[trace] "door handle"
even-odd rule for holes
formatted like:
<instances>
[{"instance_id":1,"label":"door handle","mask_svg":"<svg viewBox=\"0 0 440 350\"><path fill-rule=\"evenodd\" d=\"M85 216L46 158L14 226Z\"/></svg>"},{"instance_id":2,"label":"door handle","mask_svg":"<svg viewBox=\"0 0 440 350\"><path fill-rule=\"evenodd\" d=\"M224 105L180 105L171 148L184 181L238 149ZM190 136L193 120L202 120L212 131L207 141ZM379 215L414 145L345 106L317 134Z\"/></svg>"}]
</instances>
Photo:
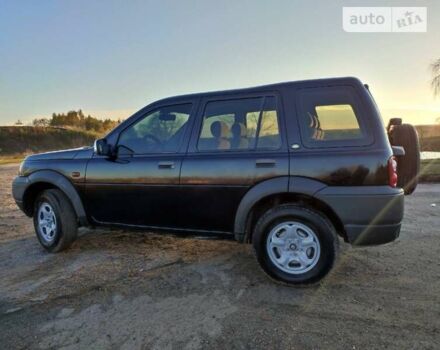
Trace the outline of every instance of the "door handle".
<instances>
[{"instance_id":1,"label":"door handle","mask_svg":"<svg viewBox=\"0 0 440 350\"><path fill-rule=\"evenodd\" d=\"M173 169L175 166L174 162L170 161L162 161L158 163L158 168L165 169L165 168L168 169Z\"/></svg>"},{"instance_id":2,"label":"door handle","mask_svg":"<svg viewBox=\"0 0 440 350\"><path fill-rule=\"evenodd\" d=\"M256 162L256 167L274 167L276 165L276 161L272 159L257 159Z\"/></svg>"}]
</instances>

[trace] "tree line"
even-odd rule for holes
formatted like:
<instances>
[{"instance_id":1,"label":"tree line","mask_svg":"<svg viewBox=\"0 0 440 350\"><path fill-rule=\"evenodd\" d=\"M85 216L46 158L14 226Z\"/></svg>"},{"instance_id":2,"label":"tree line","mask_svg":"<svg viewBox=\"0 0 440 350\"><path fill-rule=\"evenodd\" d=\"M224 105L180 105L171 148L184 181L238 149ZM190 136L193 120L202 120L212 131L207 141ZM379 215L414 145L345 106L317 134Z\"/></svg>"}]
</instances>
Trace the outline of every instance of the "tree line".
<instances>
[{"instance_id":1,"label":"tree line","mask_svg":"<svg viewBox=\"0 0 440 350\"><path fill-rule=\"evenodd\" d=\"M63 127L83 130L96 132L100 133L105 132L113 128L121 122L121 120L104 119L100 119L93 117L89 115L85 116L81 109L77 111L70 111L66 113L53 113L50 118L37 118L33 119L32 124L34 126L46 127L50 126L55 127Z\"/></svg>"}]
</instances>

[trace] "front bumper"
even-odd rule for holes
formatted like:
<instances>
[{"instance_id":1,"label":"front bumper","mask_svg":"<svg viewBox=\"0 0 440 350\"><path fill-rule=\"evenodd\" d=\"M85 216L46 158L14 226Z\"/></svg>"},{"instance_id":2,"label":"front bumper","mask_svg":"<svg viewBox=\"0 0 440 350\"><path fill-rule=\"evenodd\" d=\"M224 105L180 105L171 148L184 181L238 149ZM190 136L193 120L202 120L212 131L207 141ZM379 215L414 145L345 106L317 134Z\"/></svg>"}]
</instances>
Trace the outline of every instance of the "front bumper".
<instances>
[{"instance_id":1,"label":"front bumper","mask_svg":"<svg viewBox=\"0 0 440 350\"><path fill-rule=\"evenodd\" d=\"M329 205L340 219L344 227L345 231L346 240L353 245L374 245L387 243L393 241L399 236L404 210L404 194L402 189L397 189L386 186L364 186L360 187L326 187L315 195Z\"/></svg>"},{"instance_id":2,"label":"front bumper","mask_svg":"<svg viewBox=\"0 0 440 350\"><path fill-rule=\"evenodd\" d=\"M12 194L15 201L18 207L23 211L24 211L24 194L26 189L29 184L29 180L28 177L22 176L18 176L13 180L12 187Z\"/></svg>"}]
</instances>

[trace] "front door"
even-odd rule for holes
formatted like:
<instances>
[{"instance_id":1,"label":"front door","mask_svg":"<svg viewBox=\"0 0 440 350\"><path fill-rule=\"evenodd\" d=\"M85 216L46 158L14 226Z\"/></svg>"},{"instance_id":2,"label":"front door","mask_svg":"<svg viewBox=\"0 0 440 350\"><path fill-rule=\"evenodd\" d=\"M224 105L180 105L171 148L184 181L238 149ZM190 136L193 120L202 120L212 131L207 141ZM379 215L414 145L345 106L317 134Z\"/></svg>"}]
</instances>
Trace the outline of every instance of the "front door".
<instances>
[{"instance_id":1,"label":"front door","mask_svg":"<svg viewBox=\"0 0 440 350\"><path fill-rule=\"evenodd\" d=\"M189 127L194 103L187 103L157 107L138 118L120 133L115 147L116 156L111 158L95 155L90 161L87 168L85 193L87 209L93 221L98 223L135 225L156 227L157 226L175 227L177 222L178 206L175 199L178 186L181 166L187 140L189 136Z\"/></svg>"},{"instance_id":2,"label":"front door","mask_svg":"<svg viewBox=\"0 0 440 350\"><path fill-rule=\"evenodd\" d=\"M205 98L196 121L189 146L188 153L183 162L181 173L181 200L189 204L182 207L179 225L188 229L193 229L226 232L232 232L236 211L241 200L248 190L255 184L270 178L288 175L289 162L285 139L283 136L280 115L281 108L277 94L245 95L239 97L222 96Z\"/></svg>"}]
</instances>

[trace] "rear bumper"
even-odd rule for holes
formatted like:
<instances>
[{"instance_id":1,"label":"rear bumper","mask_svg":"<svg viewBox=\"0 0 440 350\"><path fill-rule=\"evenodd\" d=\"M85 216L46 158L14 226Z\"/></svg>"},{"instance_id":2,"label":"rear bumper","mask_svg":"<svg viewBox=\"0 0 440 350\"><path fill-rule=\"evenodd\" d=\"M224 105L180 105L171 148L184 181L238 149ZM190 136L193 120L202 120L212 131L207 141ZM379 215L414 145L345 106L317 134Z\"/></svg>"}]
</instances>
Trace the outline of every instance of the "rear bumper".
<instances>
[{"instance_id":1,"label":"rear bumper","mask_svg":"<svg viewBox=\"0 0 440 350\"><path fill-rule=\"evenodd\" d=\"M344 227L347 241L354 245L374 245L387 243L393 241L399 236L404 210L404 194L402 189L396 189L386 186L364 186L360 187L326 187L315 195L329 205L340 219Z\"/></svg>"},{"instance_id":2,"label":"rear bumper","mask_svg":"<svg viewBox=\"0 0 440 350\"><path fill-rule=\"evenodd\" d=\"M399 224L383 225L344 225L347 237L348 242L354 245L376 245L388 243L393 241L399 237L401 225L399 222Z\"/></svg>"}]
</instances>

